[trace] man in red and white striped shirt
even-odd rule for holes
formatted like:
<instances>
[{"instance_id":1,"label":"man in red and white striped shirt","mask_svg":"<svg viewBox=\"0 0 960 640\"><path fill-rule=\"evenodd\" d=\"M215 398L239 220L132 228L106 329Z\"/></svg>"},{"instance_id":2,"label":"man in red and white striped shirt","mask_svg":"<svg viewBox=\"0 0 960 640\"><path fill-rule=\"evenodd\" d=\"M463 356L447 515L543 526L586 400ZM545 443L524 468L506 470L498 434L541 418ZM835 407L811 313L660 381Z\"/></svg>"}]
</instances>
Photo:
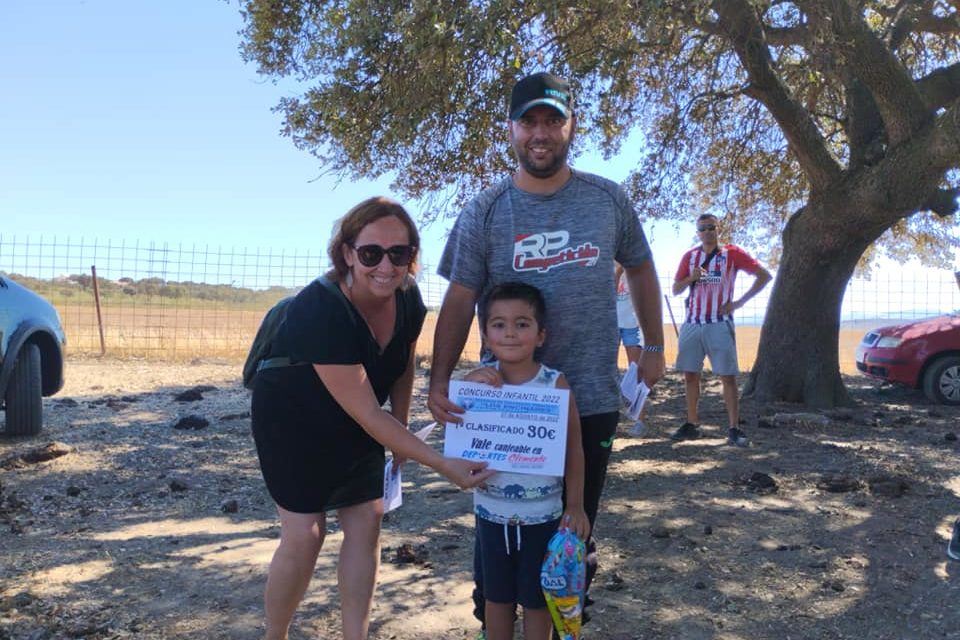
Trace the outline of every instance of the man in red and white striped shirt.
<instances>
[{"instance_id":1,"label":"man in red and white striped shirt","mask_svg":"<svg viewBox=\"0 0 960 640\"><path fill-rule=\"evenodd\" d=\"M702 214L697 220L696 226L701 245L688 250L682 258L675 277L673 292L675 296L689 288L685 321L679 336L679 349L676 367L685 374L687 420L670 438L674 440L697 439L700 435L698 413L701 380L704 358L709 356L712 371L721 379L729 423L728 443L738 446L749 446L749 441L739 426L739 393L735 377L739 372L733 318L733 312L758 293L771 280L771 274L743 249L731 244L720 246L718 242L718 218L710 214ZM754 282L739 300L734 300L735 275L742 270L755 276Z\"/></svg>"}]
</instances>

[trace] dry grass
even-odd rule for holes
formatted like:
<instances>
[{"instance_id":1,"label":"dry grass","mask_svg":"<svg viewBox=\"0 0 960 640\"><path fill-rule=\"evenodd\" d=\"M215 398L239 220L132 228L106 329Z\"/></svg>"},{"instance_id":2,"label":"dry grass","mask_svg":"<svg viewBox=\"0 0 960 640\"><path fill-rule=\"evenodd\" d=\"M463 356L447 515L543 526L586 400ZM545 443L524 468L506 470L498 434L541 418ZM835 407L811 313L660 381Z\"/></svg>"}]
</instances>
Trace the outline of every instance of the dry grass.
<instances>
[{"instance_id":1,"label":"dry grass","mask_svg":"<svg viewBox=\"0 0 960 640\"><path fill-rule=\"evenodd\" d=\"M737 342L739 362L742 368L749 368L755 360L759 343L760 333L760 326L738 326L737 331ZM857 373L854 357L856 346L863 337L864 331L859 329L841 329L839 342L841 371L848 374ZM417 353L428 357L432 352L432 339L436 323L436 314L432 312L427 317ZM677 349L677 338L672 325L664 325L666 363L669 365L676 361ZM462 357L467 360L478 361L480 340L477 326L474 322ZM627 362L625 354L621 348L619 356L619 368L626 368Z\"/></svg>"},{"instance_id":2,"label":"dry grass","mask_svg":"<svg viewBox=\"0 0 960 640\"><path fill-rule=\"evenodd\" d=\"M184 361L202 357L240 360L244 358L265 311L230 308L191 308L171 306L139 306L130 304L105 306L102 311L106 350L109 355L124 357L142 357L160 360ZM101 353L95 308L91 305L77 304L60 304L59 308L68 338L68 352L74 355ZM761 328L754 326L740 326L737 330L739 360L742 367L747 368L755 361ZM856 373L854 358L855 347L863 335L863 329L842 329L840 333L840 366L843 373ZM435 331L437 314L433 310L427 316L417 354L427 358L432 352L432 337ZM672 325L664 325L666 360L670 364L676 360L677 342ZM474 323L463 356L467 360L478 360L480 343L478 329ZM621 349L620 366L626 367L626 359Z\"/></svg>"}]
</instances>

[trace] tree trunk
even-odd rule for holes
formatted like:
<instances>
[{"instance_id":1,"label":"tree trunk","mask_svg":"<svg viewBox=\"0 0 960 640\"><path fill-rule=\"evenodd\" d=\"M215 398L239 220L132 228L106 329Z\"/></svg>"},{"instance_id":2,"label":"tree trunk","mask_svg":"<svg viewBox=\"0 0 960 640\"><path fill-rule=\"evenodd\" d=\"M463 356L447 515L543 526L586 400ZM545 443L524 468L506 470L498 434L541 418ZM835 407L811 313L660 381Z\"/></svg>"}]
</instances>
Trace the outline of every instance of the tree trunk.
<instances>
[{"instance_id":1,"label":"tree trunk","mask_svg":"<svg viewBox=\"0 0 960 640\"><path fill-rule=\"evenodd\" d=\"M761 402L780 401L801 403L814 409L853 405L840 375L838 345L841 304L848 281L865 249L884 230L876 229L867 232L842 221L850 218L840 209L812 212L809 207L790 218L783 234L783 252L762 329L758 353L744 392Z\"/></svg>"}]
</instances>

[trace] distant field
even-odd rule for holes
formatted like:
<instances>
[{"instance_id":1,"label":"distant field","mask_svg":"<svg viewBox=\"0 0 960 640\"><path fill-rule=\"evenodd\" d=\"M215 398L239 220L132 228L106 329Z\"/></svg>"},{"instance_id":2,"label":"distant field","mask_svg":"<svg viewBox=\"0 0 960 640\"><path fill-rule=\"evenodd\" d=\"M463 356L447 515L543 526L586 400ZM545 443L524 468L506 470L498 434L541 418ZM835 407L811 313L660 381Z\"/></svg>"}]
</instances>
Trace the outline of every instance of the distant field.
<instances>
[{"instance_id":1,"label":"distant field","mask_svg":"<svg viewBox=\"0 0 960 640\"><path fill-rule=\"evenodd\" d=\"M151 305L113 305L103 307L104 338L107 353L114 356L169 360L190 360L196 358L219 358L239 361L244 358L265 311L230 308L191 308ZM83 304L58 304L68 338L68 352L74 354L100 354L100 346L95 307ZM742 369L748 369L755 360L760 330L759 326L740 326L737 330L738 353ZM865 328L842 328L840 334L840 363L842 372L851 373L856 371L854 360L855 347L863 335ZM429 312L418 348L418 355L429 356L432 352L432 338L435 328L436 312ZM666 357L668 364L675 362L677 345L672 324L664 327ZM463 357L474 361L478 359L479 337L474 324ZM620 366L626 367L626 359L621 349Z\"/></svg>"},{"instance_id":2,"label":"distant field","mask_svg":"<svg viewBox=\"0 0 960 640\"><path fill-rule=\"evenodd\" d=\"M737 343L740 366L745 370L751 367L756 357L760 334L760 326L737 326ZM864 335L864 329L840 329L840 368L843 373L855 373L855 348ZM418 347L418 353L428 355L432 353L432 338L435 326L436 314L431 312L427 317L422 338ZM666 361L669 367L675 362L677 353L677 339L672 325L664 325ZM479 334L475 323L462 357L474 361L479 359ZM620 367L624 369L627 365L625 354L621 348L619 360Z\"/></svg>"}]
</instances>

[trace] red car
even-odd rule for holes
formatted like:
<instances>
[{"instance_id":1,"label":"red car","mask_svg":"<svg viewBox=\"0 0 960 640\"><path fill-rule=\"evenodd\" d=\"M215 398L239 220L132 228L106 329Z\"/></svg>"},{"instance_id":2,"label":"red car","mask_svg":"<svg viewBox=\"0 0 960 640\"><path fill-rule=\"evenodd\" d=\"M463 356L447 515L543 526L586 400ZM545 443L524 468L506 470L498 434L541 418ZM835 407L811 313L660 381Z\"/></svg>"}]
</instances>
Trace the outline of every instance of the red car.
<instances>
[{"instance_id":1,"label":"red car","mask_svg":"<svg viewBox=\"0 0 960 640\"><path fill-rule=\"evenodd\" d=\"M960 312L900 325L883 327L868 332L856 349L856 362L858 370L869 376L922 389L928 398L935 402L952 405L960 405Z\"/></svg>"}]
</instances>

